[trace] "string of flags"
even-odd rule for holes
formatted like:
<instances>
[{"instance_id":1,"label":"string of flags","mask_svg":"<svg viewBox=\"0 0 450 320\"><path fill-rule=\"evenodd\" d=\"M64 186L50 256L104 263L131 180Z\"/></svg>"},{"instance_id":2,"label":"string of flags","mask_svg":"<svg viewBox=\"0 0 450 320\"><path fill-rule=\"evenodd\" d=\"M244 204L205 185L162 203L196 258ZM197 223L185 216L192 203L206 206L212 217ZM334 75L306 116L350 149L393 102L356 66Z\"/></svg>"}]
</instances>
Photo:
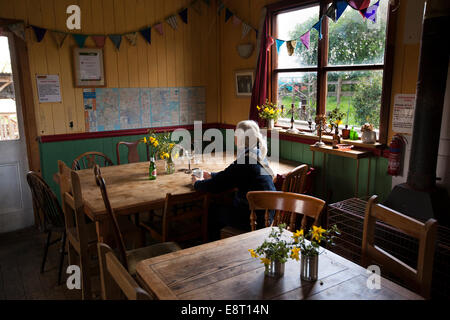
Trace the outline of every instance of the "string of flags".
<instances>
[{"instance_id":1,"label":"string of flags","mask_svg":"<svg viewBox=\"0 0 450 320\"><path fill-rule=\"evenodd\" d=\"M163 22L161 21L151 26L147 26L138 30L121 34L107 34L103 35L97 34L86 34L72 33L44 28L34 25L26 25L24 22L14 23L2 27L7 29L25 41L25 32L26 28L32 28L37 42L41 42L47 33L50 33L58 48L61 48L69 35L72 36L79 48L84 47L87 38L90 37L98 48L103 48L108 37L111 40L115 47L119 50L123 36L132 46L136 46L138 34L139 34L145 39L148 44L151 44L151 32L153 28L160 36L164 36L164 29ZM169 26L175 30L178 28L178 18L185 24L188 24L188 11L191 7L197 14L202 15L202 2L206 4L209 8L210 4L210 0L192 0L188 7L183 8L176 13L169 16L164 20Z\"/></svg>"},{"instance_id":2,"label":"string of flags","mask_svg":"<svg viewBox=\"0 0 450 320\"><path fill-rule=\"evenodd\" d=\"M296 48L301 42L308 50L310 46L310 31L313 29L317 30L319 40L323 38L322 31L322 22L324 17L326 16L333 21L337 22L347 8L350 7L355 10L359 11L363 18L372 21L372 23L376 23L377 19L377 11L381 0L376 1L373 5L370 5L370 0L333 0L332 4L314 25L298 38L291 40L284 40L275 38L271 36L268 36L267 51L274 44L276 44L278 54L283 45L286 44L287 51L289 56L293 55Z\"/></svg>"},{"instance_id":3,"label":"string of flags","mask_svg":"<svg viewBox=\"0 0 450 320\"><path fill-rule=\"evenodd\" d=\"M257 38L258 36L258 30L242 19L236 15L237 14L230 9L231 8L226 7L224 3L220 0L219 0L218 7L217 11L218 15L221 15L221 12L225 11L225 23L226 23L230 20L231 20L233 25L236 26L242 25L241 38L241 39L245 38L249 33L251 30L255 31L256 35Z\"/></svg>"}]
</instances>

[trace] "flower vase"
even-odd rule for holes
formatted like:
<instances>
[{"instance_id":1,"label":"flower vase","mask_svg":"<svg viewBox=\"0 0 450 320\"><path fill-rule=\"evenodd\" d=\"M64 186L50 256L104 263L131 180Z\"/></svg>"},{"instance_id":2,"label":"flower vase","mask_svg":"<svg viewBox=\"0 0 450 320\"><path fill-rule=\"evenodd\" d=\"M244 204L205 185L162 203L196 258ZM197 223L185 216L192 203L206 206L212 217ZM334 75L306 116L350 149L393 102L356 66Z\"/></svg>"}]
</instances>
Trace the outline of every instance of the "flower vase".
<instances>
[{"instance_id":1,"label":"flower vase","mask_svg":"<svg viewBox=\"0 0 450 320\"><path fill-rule=\"evenodd\" d=\"M172 159L170 158L166 160L165 164L165 168L166 174L173 174L175 171L175 165Z\"/></svg>"},{"instance_id":2,"label":"flower vase","mask_svg":"<svg viewBox=\"0 0 450 320\"><path fill-rule=\"evenodd\" d=\"M285 267L285 263L282 263L278 261L271 261L270 264L266 265L266 269L265 274L266 275L270 277L274 277L276 278L281 277L284 275Z\"/></svg>"},{"instance_id":3,"label":"flower vase","mask_svg":"<svg viewBox=\"0 0 450 320\"><path fill-rule=\"evenodd\" d=\"M307 256L302 254L301 256L300 273L301 279L307 281L316 281L318 278L318 270L319 256L317 255L311 256Z\"/></svg>"},{"instance_id":4,"label":"flower vase","mask_svg":"<svg viewBox=\"0 0 450 320\"><path fill-rule=\"evenodd\" d=\"M274 128L275 120L273 119L267 119L267 126L269 130L273 130Z\"/></svg>"}]
</instances>

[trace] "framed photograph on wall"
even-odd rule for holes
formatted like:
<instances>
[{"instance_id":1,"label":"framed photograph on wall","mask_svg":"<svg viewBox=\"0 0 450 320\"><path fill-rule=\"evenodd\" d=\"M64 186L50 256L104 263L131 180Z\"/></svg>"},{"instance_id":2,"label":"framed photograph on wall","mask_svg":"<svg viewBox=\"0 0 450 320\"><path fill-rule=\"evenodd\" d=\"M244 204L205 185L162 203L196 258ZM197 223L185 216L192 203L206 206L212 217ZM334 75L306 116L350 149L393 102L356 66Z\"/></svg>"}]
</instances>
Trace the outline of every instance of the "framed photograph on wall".
<instances>
[{"instance_id":1,"label":"framed photograph on wall","mask_svg":"<svg viewBox=\"0 0 450 320\"><path fill-rule=\"evenodd\" d=\"M103 49L93 48L74 48L73 54L74 56L74 75L75 87L105 87L106 85L104 68Z\"/></svg>"},{"instance_id":2,"label":"framed photograph on wall","mask_svg":"<svg viewBox=\"0 0 450 320\"><path fill-rule=\"evenodd\" d=\"M251 97L254 81L254 71L252 70L238 70L240 71L235 71L235 80L236 92L236 96L241 97Z\"/></svg>"}]
</instances>

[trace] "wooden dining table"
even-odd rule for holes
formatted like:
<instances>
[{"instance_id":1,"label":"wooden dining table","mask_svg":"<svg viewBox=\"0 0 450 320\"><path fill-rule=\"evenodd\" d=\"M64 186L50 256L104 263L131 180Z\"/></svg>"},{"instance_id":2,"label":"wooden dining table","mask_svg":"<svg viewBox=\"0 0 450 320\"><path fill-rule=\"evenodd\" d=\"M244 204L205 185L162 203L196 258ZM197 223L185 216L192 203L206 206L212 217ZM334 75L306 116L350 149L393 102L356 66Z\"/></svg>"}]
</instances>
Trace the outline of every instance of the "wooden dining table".
<instances>
[{"instance_id":1,"label":"wooden dining table","mask_svg":"<svg viewBox=\"0 0 450 320\"><path fill-rule=\"evenodd\" d=\"M157 160L157 180L148 180L149 162L143 162L105 167L101 168L102 175L105 180L110 202L115 213L119 215L130 215L163 207L167 192L174 195L194 192L191 175L184 172L188 167L188 163L176 165L176 172L172 174L165 173L163 160ZM87 216L96 223L97 232L99 241L105 241L104 235L109 234L109 221L99 187L96 183L92 168L78 171L84 205L84 210ZM222 170L235 160L233 156L227 158L220 154L216 156L204 156L200 161L191 164L191 169L196 168L211 172L217 172ZM275 175L280 174L286 174L301 163L281 159L279 162L268 162Z\"/></svg>"},{"instance_id":2,"label":"wooden dining table","mask_svg":"<svg viewBox=\"0 0 450 320\"><path fill-rule=\"evenodd\" d=\"M322 253L319 257L319 280L312 282L300 280L300 262L291 259L286 263L284 276L277 278L266 277L264 273L265 268L259 260L250 256L248 249L256 249L268 237L271 227L255 231L141 261L137 265L137 278L141 285L158 299L163 300L268 300L272 299L293 300L311 299L320 300L422 300L422 297L382 277L380 289L370 289L367 284L369 276L374 275L360 266L326 249L321 249ZM290 237L292 233L285 231L283 236Z\"/></svg>"}]
</instances>

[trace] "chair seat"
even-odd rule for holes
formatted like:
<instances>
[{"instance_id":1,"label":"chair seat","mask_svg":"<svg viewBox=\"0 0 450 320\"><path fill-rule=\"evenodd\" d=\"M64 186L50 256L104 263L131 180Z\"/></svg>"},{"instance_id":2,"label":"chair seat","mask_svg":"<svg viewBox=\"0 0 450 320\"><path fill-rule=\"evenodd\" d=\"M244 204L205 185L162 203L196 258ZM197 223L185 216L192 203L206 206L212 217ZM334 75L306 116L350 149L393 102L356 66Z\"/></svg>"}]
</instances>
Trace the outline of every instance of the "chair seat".
<instances>
[{"instance_id":1,"label":"chair seat","mask_svg":"<svg viewBox=\"0 0 450 320\"><path fill-rule=\"evenodd\" d=\"M222 228L220 232L221 239L223 239L235 236L248 232L248 231L241 230L233 227L228 226L223 228Z\"/></svg>"},{"instance_id":2,"label":"chair seat","mask_svg":"<svg viewBox=\"0 0 450 320\"><path fill-rule=\"evenodd\" d=\"M180 246L174 242L167 242L163 243L160 243L145 247L127 251L127 258L129 273L134 277L136 273L136 265L141 261L154 257L173 252L181 250Z\"/></svg>"}]
</instances>

